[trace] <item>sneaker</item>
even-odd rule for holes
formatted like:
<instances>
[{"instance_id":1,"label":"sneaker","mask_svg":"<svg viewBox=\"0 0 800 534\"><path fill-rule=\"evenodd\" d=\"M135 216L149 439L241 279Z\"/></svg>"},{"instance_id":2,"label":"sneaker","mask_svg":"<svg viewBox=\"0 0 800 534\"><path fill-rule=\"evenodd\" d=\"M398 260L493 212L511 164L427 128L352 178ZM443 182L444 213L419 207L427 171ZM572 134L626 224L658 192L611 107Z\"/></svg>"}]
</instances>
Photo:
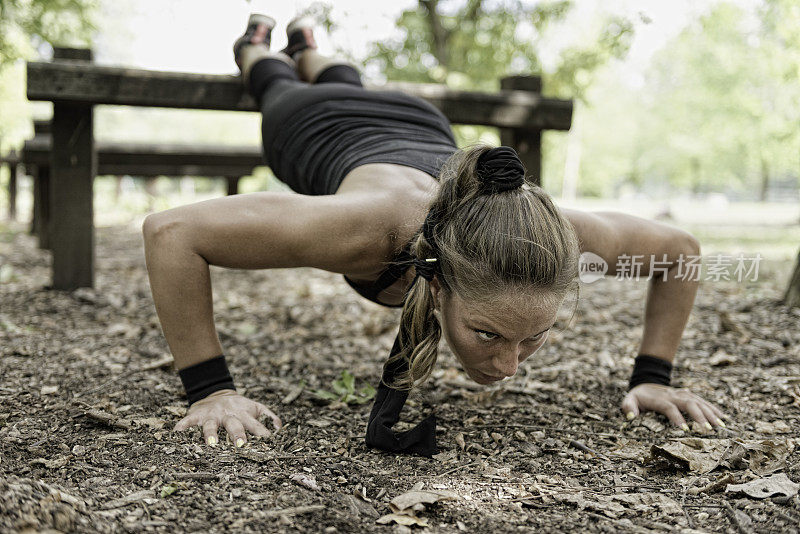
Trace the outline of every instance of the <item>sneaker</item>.
<instances>
[{"instance_id":1,"label":"sneaker","mask_svg":"<svg viewBox=\"0 0 800 534\"><path fill-rule=\"evenodd\" d=\"M243 35L236 40L233 48L235 60L240 69L242 68L241 55L242 49L247 45L259 45L263 46L268 50L270 46L272 29L276 26L276 21L271 17L259 14L251 14L249 18L247 27Z\"/></svg>"},{"instance_id":2,"label":"sneaker","mask_svg":"<svg viewBox=\"0 0 800 534\"><path fill-rule=\"evenodd\" d=\"M301 17L293 19L288 25L287 28L288 45L281 51L296 60L295 56L307 48L316 49L317 45L313 36L313 29L314 23L313 19L306 17Z\"/></svg>"}]
</instances>

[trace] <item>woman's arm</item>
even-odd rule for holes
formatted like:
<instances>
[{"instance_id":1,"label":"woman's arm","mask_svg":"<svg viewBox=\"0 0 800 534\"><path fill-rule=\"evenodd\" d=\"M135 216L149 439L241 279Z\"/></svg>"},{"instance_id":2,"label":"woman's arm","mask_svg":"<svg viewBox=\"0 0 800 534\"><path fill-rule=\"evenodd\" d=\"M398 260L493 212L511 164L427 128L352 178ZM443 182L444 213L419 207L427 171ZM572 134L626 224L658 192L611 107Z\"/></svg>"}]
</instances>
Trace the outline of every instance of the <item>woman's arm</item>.
<instances>
[{"instance_id":1,"label":"woman's arm","mask_svg":"<svg viewBox=\"0 0 800 534\"><path fill-rule=\"evenodd\" d=\"M627 278L638 276L646 278L653 268L657 275L651 279L645 309L644 330L638 353L654 356L672 363L693 304L699 283L699 276L685 272L685 262L700 255L700 245L692 235L682 230L657 222L619 213L607 212L588 213L565 209L564 212L575 228L580 242L581 252L589 251L599 255L608 265L607 275L620 275ZM643 410L654 410L666 415L678 426L686 428L681 411L686 411L703 426L722 424L719 409L686 390L679 390L653 384L642 384L631 389L623 402L623 409L630 419Z\"/></svg>"},{"instance_id":2,"label":"woman's arm","mask_svg":"<svg viewBox=\"0 0 800 534\"><path fill-rule=\"evenodd\" d=\"M390 225L394 210L387 207L384 197L353 192L346 194L314 197L285 193L257 193L231 196L197 203L150 215L145 219L143 227L146 260L154 302L164 334L179 370L218 356L223 352L214 324L209 265L245 269L310 266L337 272L355 272L372 268L391 255ZM265 434L266 430L257 420L260 415L270 415L278 427L280 420L263 406L238 396L231 390L223 390L193 404L187 416L177 428L202 424L208 443L215 443L217 426L224 425L237 444L245 442L245 429L256 434Z\"/></svg>"}]
</instances>

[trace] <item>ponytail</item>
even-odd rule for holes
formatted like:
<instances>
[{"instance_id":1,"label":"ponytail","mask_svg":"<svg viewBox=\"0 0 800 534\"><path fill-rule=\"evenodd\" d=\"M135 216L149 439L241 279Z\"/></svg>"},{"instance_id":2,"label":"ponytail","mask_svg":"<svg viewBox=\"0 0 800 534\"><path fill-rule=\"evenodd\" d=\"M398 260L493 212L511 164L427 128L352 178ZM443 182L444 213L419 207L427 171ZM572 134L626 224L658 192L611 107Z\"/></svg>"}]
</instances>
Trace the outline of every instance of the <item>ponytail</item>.
<instances>
[{"instance_id":1,"label":"ponytail","mask_svg":"<svg viewBox=\"0 0 800 534\"><path fill-rule=\"evenodd\" d=\"M406 361L405 371L400 372L389 386L398 389L411 390L416 382L424 382L432 373L438 354L438 346L442 333L440 324L434 313L435 307L431 289L431 282L427 276L422 276L418 267L416 276L405 297L399 331L400 351L389 358L384 366L392 366L397 362L402 360ZM423 250L431 251L433 249L423 235L419 235L411 250L420 258L428 255L419 253Z\"/></svg>"}]
</instances>

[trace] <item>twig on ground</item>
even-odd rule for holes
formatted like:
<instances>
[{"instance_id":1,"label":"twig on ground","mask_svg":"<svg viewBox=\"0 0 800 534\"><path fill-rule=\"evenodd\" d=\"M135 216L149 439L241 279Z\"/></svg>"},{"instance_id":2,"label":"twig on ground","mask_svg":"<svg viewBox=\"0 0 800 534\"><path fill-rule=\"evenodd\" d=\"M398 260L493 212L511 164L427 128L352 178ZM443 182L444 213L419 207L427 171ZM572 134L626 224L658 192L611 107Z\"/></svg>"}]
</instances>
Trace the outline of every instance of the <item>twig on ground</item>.
<instances>
[{"instance_id":1,"label":"twig on ground","mask_svg":"<svg viewBox=\"0 0 800 534\"><path fill-rule=\"evenodd\" d=\"M198 481L211 480L215 480L219 479L219 475L214 473L208 472L188 472L184 473L176 473L170 477L176 480L194 480Z\"/></svg>"},{"instance_id":2,"label":"twig on ground","mask_svg":"<svg viewBox=\"0 0 800 534\"><path fill-rule=\"evenodd\" d=\"M741 534L751 534L754 532L752 522L749 516L744 512L738 509L732 507L729 503L725 502L724 506L730 517L732 522L738 529Z\"/></svg>"},{"instance_id":3,"label":"twig on ground","mask_svg":"<svg viewBox=\"0 0 800 534\"><path fill-rule=\"evenodd\" d=\"M609 460L609 458L587 446L583 443L577 440L571 440L570 445L586 453L592 454L593 456L598 457L605 460Z\"/></svg>"},{"instance_id":4,"label":"twig on ground","mask_svg":"<svg viewBox=\"0 0 800 534\"><path fill-rule=\"evenodd\" d=\"M127 431L133 430L137 426L134 422L121 418L94 408L90 408L85 410L83 415L93 420L107 425L113 427L123 429Z\"/></svg>"},{"instance_id":5,"label":"twig on ground","mask_svg":"<svg viewBox=\"0 0 800 534\"><path fill-rule=\"evenodd\" d=\"M475 461L471 461L466 464L463 464L450 469L441 473L439 473L432 476L444 476L450 474L459 470L470 466L476 463Z\"/></svg>"},{"instance_id":6,"label":"twig on ground","mask_svg":"<svg viewBox=\"0 0 800 534\"><path fill-rule=\"evenodd\" d=\"M282 404L286 405L290 404L299 397L305 388L305 383L301 382L300 384L293 387L281 401Z\"/></svg>"},{"instance_id":7,"label":"twig on ground","mask_svg":"<svg viewBox=\"0 0 800 534\"><path fill-rule=\"evenodd\" d=\"M734 480L733 474L729 473L728 474L713 481L706 485L700 488L692 488L687 491L691 495L697 495L701 493L711 493L723 488L728 484L732 483Z\"/></svg>"}]
</instances>

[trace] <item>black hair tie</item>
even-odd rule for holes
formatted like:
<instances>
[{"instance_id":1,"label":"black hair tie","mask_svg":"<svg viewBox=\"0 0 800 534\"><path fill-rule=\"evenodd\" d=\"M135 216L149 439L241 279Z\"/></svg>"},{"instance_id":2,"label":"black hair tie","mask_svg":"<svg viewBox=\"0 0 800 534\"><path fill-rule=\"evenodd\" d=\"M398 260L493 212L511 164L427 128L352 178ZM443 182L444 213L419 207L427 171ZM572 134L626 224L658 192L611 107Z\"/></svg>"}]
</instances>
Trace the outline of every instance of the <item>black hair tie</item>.
<instances>
[{"instance_id":1,"label":"black hair tie","mask_svg":"<svg viewBox=\"0 0 800 534\"><path fill-rule=\"evenodd\" d=\"M410 391L394 389L389 386L400 373L408 371L408 360L401 359L385 365L382 379L377 390L375 400L369 418L365 440L367 446L395 453L416 454L429 457L437 453L435 436L436 426L436 419L434 414L430 415L410 430L403 432L393 432L392 427L400 420L400 415ZM400 353L399 332L391 350L390 357Z\"/></svg>"},{"instance_id":2,"label":"black hair tie","mask_svg":"<svg viewBox=\"0 0 800 534\"><path fill-rule=\"evenodd\" d=\"M437 271L438 258L429 258L423 259L414 257L413 261L413 266L415 267L416 275L421 277L429 282L432 281Z\"/></svg>"},{"instance_id":3,"label":"black hair tie","mask_svg":"<svg viewBox=\"0 0 800 534\"><path fill-rule=\"evenodd\" d=\"M525 183L525 169L515 150L507 146L499 146L486 151L479 156L476 165L476 170L481 186L479 191L483 194L492 194L517 189Z\"/></svg>"}]
</instances>

